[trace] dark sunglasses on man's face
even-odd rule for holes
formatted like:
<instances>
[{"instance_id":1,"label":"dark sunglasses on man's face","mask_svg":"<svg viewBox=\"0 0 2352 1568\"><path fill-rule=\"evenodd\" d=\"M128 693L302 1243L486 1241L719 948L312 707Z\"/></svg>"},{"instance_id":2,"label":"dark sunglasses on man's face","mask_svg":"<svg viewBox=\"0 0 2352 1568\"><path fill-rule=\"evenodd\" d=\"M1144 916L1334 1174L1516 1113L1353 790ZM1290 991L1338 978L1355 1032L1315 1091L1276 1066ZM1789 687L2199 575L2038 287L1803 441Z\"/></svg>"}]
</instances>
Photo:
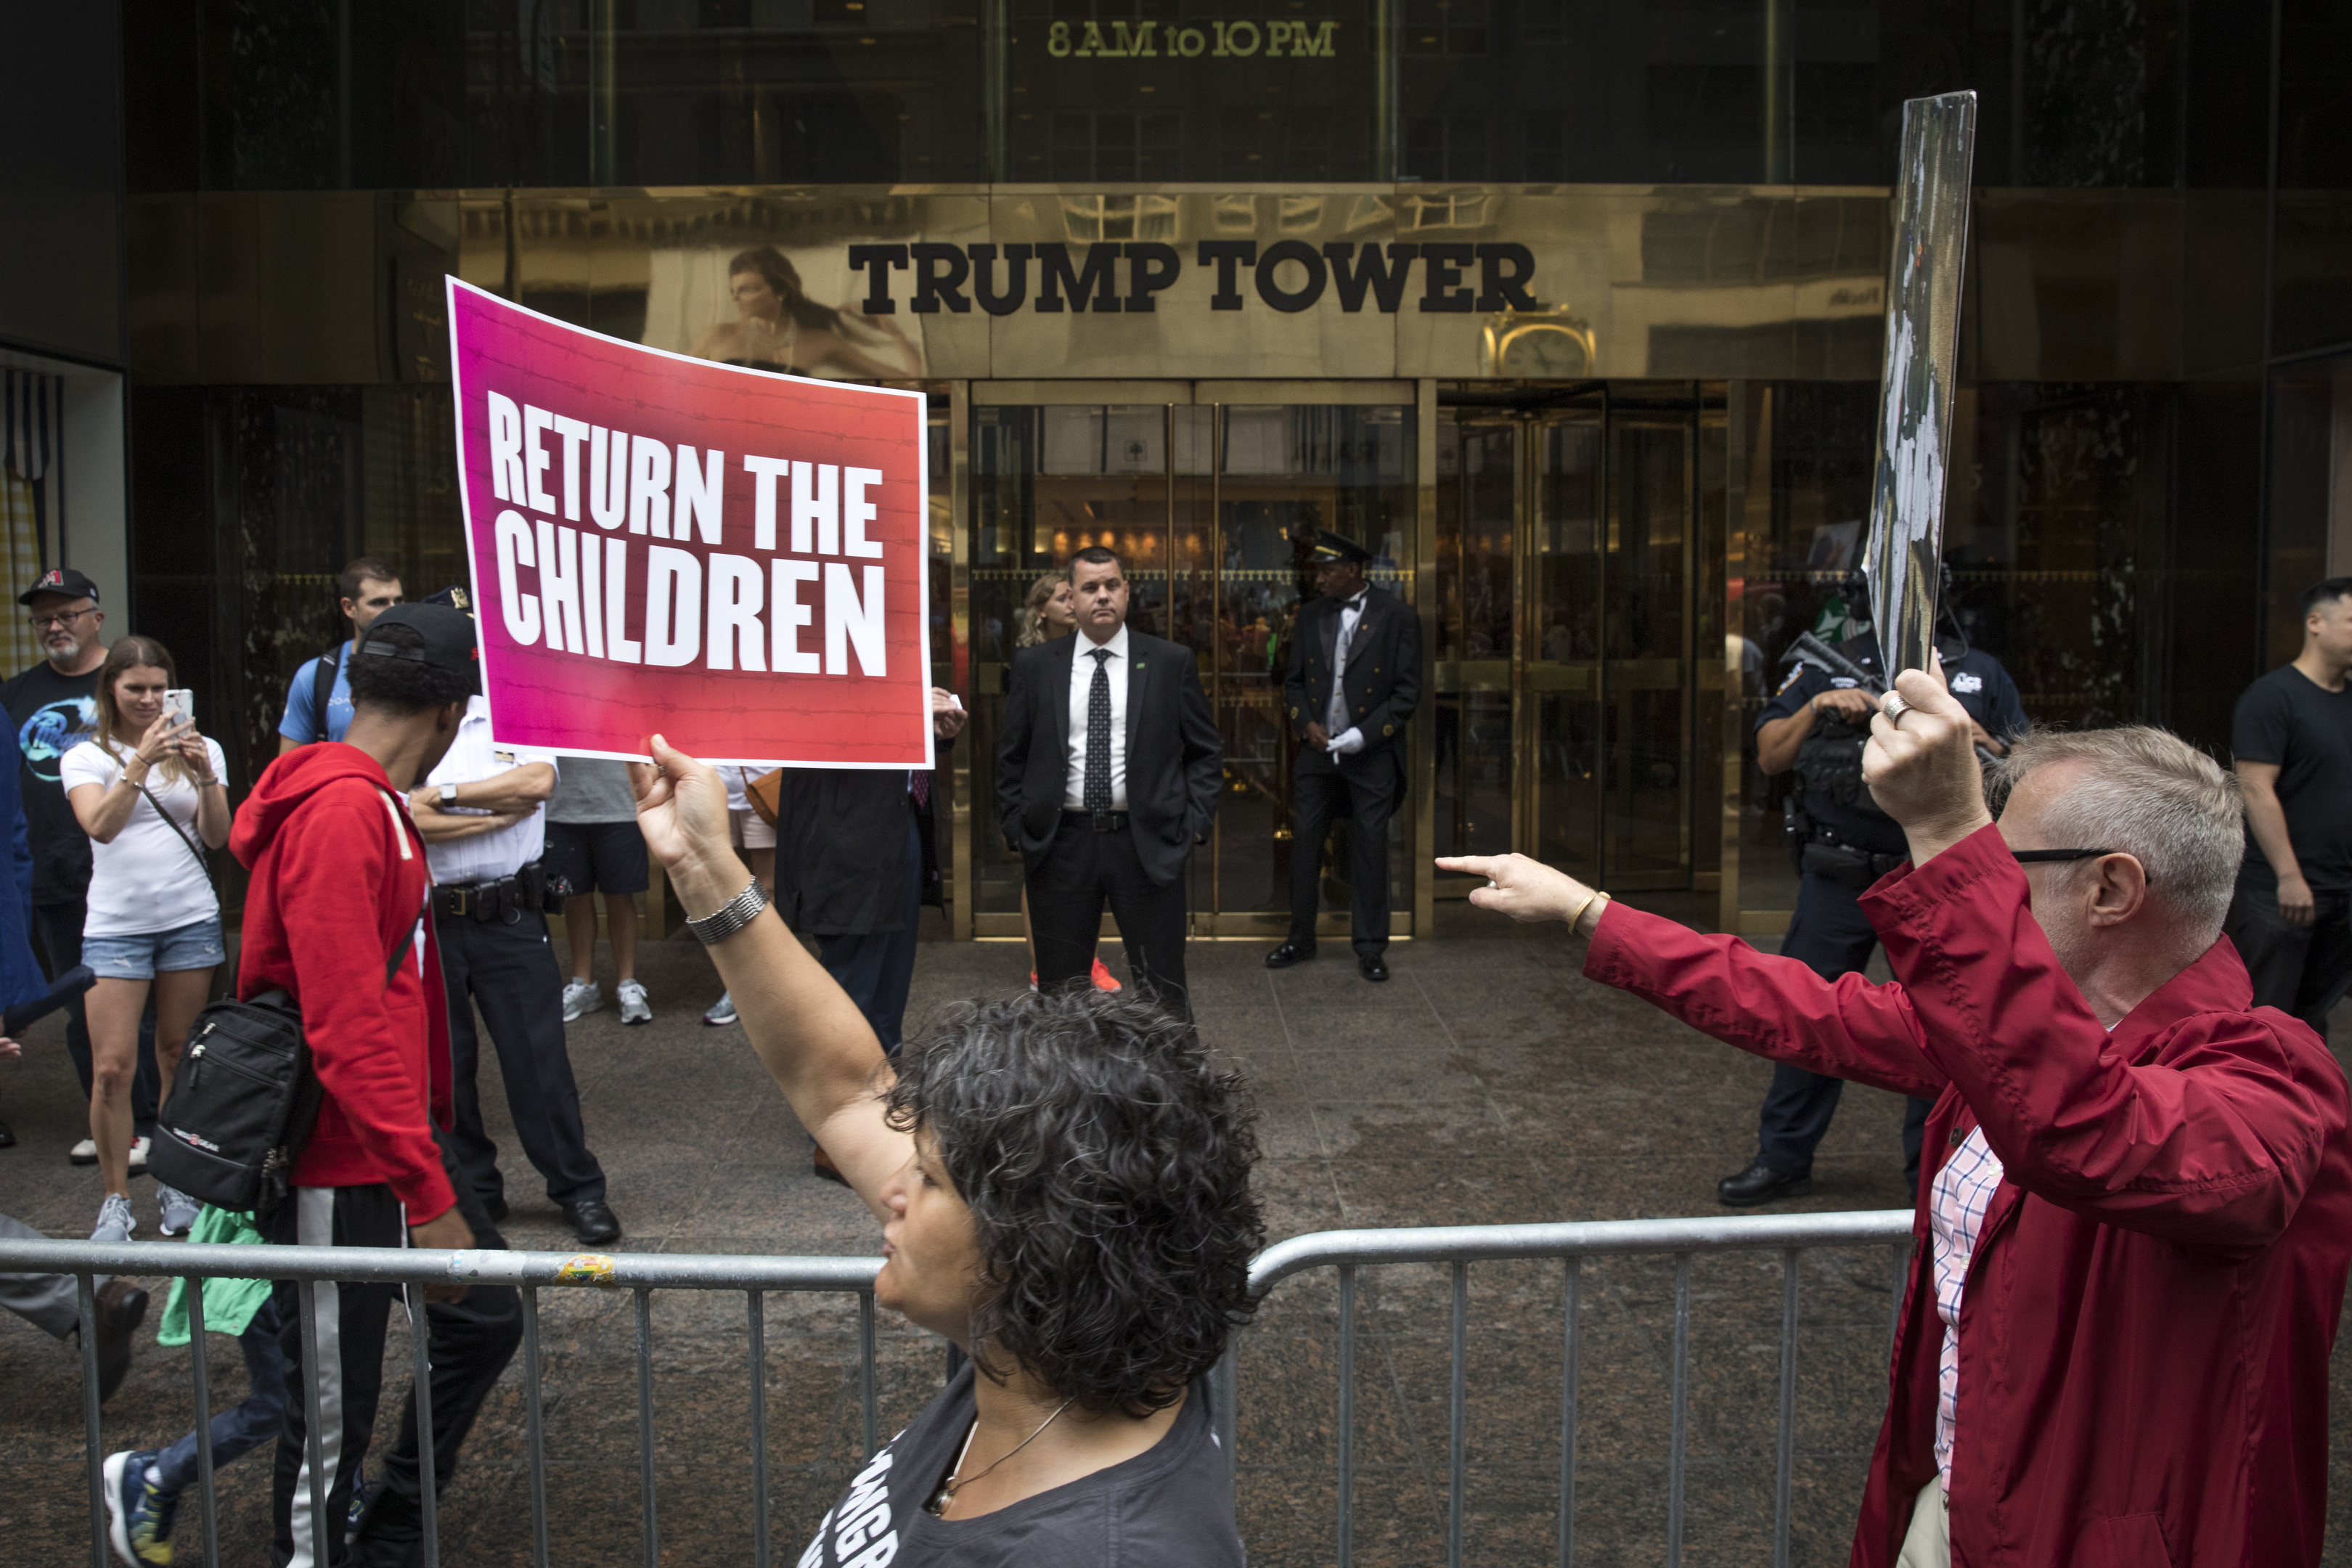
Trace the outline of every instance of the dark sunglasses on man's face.
<instances>
[{"instance_id":1,"label":"dark sunglasses on man's face","mask_svg":"<svg viewBox=\"0 0 2352 1568\"><path fill-rule=\"evenodd\" d=\"M2011 850L2013 857L2020 864L2069 862L2126 852L2112 848L2055 848L2022 851ZM2144 874L2144 881L2152 882Z\"/></svg>"}]
</instances>

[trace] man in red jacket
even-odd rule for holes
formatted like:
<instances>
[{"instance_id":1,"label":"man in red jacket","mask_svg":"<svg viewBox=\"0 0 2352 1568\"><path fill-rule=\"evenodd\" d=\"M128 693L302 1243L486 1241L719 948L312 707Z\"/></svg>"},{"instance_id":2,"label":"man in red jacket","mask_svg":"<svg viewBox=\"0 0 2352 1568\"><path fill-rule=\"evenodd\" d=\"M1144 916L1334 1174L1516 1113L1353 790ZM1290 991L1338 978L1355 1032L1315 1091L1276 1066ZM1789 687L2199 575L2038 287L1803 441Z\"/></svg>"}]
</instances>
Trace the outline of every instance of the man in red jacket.
<instances>
[{"instance_id":1,"label":"man in red jacket","mask_svg":"<svg viewBox=\"0 0 2352 1568\"><path fill-rule=\"evenodd\" d=\"M2315 1564L2320 1560L2327 1464L2329 1363L2352 1247L2352 1096L2335 1060L2306 1025L2253 1003L2248 972L2220 931L2242 851L2242 805L2231 778L2205 755L2153 728L2023 736L2000 765L2008 800L1998 826L1986 808L1967 716L1937 679L1911 670L1873 725L1864 769L1874 798L1905 830L1912 859L1863 898L1897 981L1822 980L1806 967L1634 910L1520 856L1441 862L1493 879L1472 901L1527 920L1565 919L1592 939L1584 971L1753 1053L1935 1101L1916 1230L1916 1261L1895 1344L1890 1405L1872 1462L1852 1556L1857 1565Z\"/></svg>"},{"instance_id":2,"label":"man in red jacket","mask_svg":"<svg viewBox=\"0 0 2352 1568\"><path fill-rule=\"evenodd\" d=\"M437 605L401 605L387 611L362 635L349 676L355 713L345 741L308 745L272 763L237 814L230 847L252 874L244 917L238 995L284 987L298 999L324 1099L313 1132L294 1163L292 1194L263 1228L278 1244L389 1247L472 1248L475 1230L458 1212L431 1123L450 1114L446 1005L425 902L429 880L423 847L407 815L404 794L447 751L478 676L473 627L462 613ZM276 1564L301 1568L342 1561L342 1519L375 1420L387 1317L398 1288L379 1282L317 1285L320 1403L327 1540L314 1536L303 1362L310 1354L291 1284L278 1286L291 1398L279 1446L274 1500ZM433 1287L427 1296L455 1300L463 1288Z\"/></svg>"}]
</instances>

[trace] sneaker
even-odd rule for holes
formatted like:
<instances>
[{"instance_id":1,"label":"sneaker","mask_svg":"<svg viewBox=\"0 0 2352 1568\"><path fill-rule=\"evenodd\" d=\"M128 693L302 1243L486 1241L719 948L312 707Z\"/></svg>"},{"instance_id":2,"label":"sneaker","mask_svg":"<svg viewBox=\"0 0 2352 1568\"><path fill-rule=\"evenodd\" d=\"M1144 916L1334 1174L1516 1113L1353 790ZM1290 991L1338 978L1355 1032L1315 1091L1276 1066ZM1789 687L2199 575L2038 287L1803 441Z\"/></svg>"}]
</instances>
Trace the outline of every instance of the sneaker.
<instances>
[{"instance_id":1,"label":"sneaker","mask_svg":"<svg viewBox=\"0 0 2352 1568\"><path fill-rule=\"evenodd\" d=\"M136 1228L135 1217L127 1198L110 1194L103 1201L99 1219L90 1238L93 1243L128 1243Z\"/></svg>"},{"instance_id":2,"label":"sneaker","mask_svg":"<svg viewBox=\"0 0 2352 1568\"><path fill-rule=\"evenodd\" d=\"M152 1140L146 1136L138 1136L132 1142L128 1157L128 1171L130 1174L137 1175L145 1173Z\"/></svg>"},{"instance_id":3,"label":"sneaker","mask_svg":"<svg viewBox=\"0 0 2352 1568\"><path fill-rule=\"evenodd\" d=\"M93 1139L84 1138L71 1147L68 1155L69 1163L78 1166L96 1165L99 1159L97 1147Z\"/></svg>"},{"instance_id":4,"label":"sneaker","mask_svg":"<svg viewBox=\"0 0 2352 1568\"><path fill-rule=\"evenodd\" d=\"M1092 964L1091 979L1094 989L1106 993L1117 993L1122 990L1122 984L1107 968L1097 957Z\"/></svg>"},{"instance_id":5,"label":"sneaker","mask_svg":"<svg viewBox=\"0 0 2352 1568\"><path fill-rule=\"evenodd\" d=\"M154 1451L121 1451L107 1458L103 1466L104 1494L112 1547L124 1564L169 1565L173 1560L170 1536L178 1499L161 1490L153 1471Z\"/></svg>"},{"instance_id":6,"label":"sneaker","mask_svg":"<svg viewBox=\"0 0 2352 1568\"><path fill-rule=\"evenodd\" d=\"M730 993L722 993L722 996L703 1014L703 1023L709 1026L724 1026L735 1025L738 1021L738 1016Z\"/></svg>"},{"instance_id":7,"label":"sneaker","mask_svg":"<svg viewBox=\"0 0 2352 1568\"><path fill-rule=\"evenodd\" d=\"M355 1474L346 1516L345 1542L347 1552L357 1538L367 1510L371 1489L362 1468Z\"/></svg>"},{"instance_id":8,"label":"sneaker","mask_svg":"<svg viewBox=\"0 0 2352 1568\"><path fill-rule=\"evenodd\" d=\"M157 1191L161 1212L158 1234L166 1237L185 1235L191 1230L200 1213L200 1205L187 1194L159 1182Z\"/></svg>"},{"instance_id":9,"label":"sneaker","mask_svg":"<svg viewBox=\"0 0 2352 1568\"><path fill-rule=\"evenodd\" d=\"M601 1010L605 1004L601 988L595 981L574 978L565 984L562 998L562 1019L566 1023L575 1022L587 1014Z\"/></svg>"},{"instance_id":10,"label":"sneaker","mask_svg":"<svg viewBox=\"0 0 2352 1568\"><path fill-rule=\"evenodd\" d=\"M651 1023L653 1016L645 988L641 983L633 978L618 982L615 991L620 1020L625 1025L639 1025Z\"/></svg>"}]
</instances>

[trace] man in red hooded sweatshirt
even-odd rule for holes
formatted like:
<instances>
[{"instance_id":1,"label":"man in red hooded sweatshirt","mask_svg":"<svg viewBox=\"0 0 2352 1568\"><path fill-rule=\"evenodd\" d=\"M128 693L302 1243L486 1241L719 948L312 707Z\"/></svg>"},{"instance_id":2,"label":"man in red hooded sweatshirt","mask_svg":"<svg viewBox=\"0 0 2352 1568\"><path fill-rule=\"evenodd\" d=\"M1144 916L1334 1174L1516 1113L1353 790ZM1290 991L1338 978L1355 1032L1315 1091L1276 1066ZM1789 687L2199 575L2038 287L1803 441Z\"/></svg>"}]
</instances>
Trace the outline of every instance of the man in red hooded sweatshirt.
<instances>
[{"instance_id":1,"label":"man in red hooded sweatshirt","mask_svg":"<svg viewBox=\"0 0 2352 1568\"><path fill-rule=\"evenodd\" d=\"M476 1233L457 1207L432 1122L448 1121L450 1087L446 1005L425 902L430 875L404 797L447 750L479 677L473 627L462 612L437 605L399 605L369 626L351 661L353 720L344 741L304 746L270 764L236 816L230 848L252 874L244 917L238 995L284 987L297 998L324 1098L313 1132L294 1163L292 1194L264 1229L280 1245L379 1247L474 1247ZM374 1422L388 1315L397 1286L365 1282L317 1285L318 1389L328 1540L315 1539L303 1363L310 1358L291 1284L278 1286L291 1391L275 1478L275 1563L284 1568L339 1563L351 1488ZM454 1300L463 1288L432 1287L427 1296Z\"/></svg>"},{"instance_id":2,"label":"man in red hooded sweatshirt","mask_svg":"<svg viewBox=\"0 0 2352 1568\"><path fill-rule=\"evenodd\" d=\"M2248 971L2221 931L2242 854L2242 798L2212 759L2154 728L2026 734L2000 764L2007 800L1998 825L1988 812L1967 715L1934 677L1909 670L1873 723L1864 769L1874 799L1905 830L1911 859L1862 898L1896 978L1885 987L1812 970L1626 907L1522 856L1440 862L1492 879L1472 900L1524 920L1563 920L1592 938L1584 973L1646 998L1715 1037L1770 1058L1933 1100L1915 1233L1915 1265L1898 1321L1888 1408L1867 1478L1852 1557L1858 1568L2315 1565L2320 1562L2328 1468L2329 1365L2352 1247L2352 1098L2339 1066L2306 1024L2254 1002Z\"/></svg>"}]
</instances>

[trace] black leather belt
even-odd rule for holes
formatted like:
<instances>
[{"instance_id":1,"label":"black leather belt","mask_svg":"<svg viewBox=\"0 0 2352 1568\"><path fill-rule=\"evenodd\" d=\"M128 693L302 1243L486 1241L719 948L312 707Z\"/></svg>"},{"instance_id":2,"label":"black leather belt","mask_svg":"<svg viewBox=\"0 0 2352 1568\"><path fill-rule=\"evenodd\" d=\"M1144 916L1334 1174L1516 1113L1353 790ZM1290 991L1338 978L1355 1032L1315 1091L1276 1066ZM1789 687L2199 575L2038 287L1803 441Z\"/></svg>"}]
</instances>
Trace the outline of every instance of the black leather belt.
<instances>
[{"instance_id":1,"label":"black leather belt","mask_svg":"<svg viewBox=\"0 0 2352 1568\"><path fill-rule=\"evenodd\" d=\"M1126 831L1129 825L1129 813L1123 811L1097 813L1066 810L1060 816L1064 824L1099 833Z\"/></svg>"},{"instance_id":2,"label":"black leather belt","mask_svg":"<svg viewBox=\"0 0 2352 1568\"><path fill-rule=\"evenodd\" d=\"M437 915L470 919L482 923L513 923L525 912L541 910L545 891L545 876L542 867L534 861L509 877L467 885L437 886L433 889L433 908Z\"/></svg>"}]
</instances>

